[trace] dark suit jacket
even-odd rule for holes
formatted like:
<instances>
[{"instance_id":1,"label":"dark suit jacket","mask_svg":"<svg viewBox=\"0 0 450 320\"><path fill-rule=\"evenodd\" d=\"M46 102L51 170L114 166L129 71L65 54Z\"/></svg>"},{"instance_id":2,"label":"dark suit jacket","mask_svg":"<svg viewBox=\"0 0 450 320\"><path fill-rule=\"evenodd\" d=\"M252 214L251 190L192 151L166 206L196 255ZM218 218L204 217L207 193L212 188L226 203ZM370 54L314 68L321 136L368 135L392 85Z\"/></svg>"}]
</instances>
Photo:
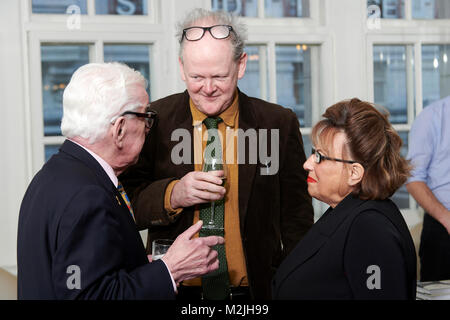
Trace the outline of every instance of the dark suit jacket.
<instances>
[{"instance_id":1,"label":"dark suit jacket","mask_svg":"<svg viewBox=\"0 0 450 320\"><path fill-rule=\"evenodd\" d=\"M313 222L313 211L310 197L307 192L306 173L302 167L305 160L302 138L300 133L298 120L292 111L256 98L250 98L239 91L239 129L279 129L279 171L273 175L261 175L261 170L265 170L265 163L249 164L249 160L239 166L239 210L240 226L250 288L254 298L270 299L270 282L274 272L286 254L290 252L311 226ZM120 178L131 197L136 214L137 223L140 228L149 228L148 247L152 240L158 238L174 238L193 224L194 207L186 208L177 219L171 219L164 209L164 196L167 185L174 179L179 179L189 172L194 170L193 151L193 141L190 141L191 149L191 162L186 164L175 165L171 159L172 148L181 141L170 141L174 129L185 129L192 135L192 117L189 107L189 95L186 91L153 102L150 106L158 112L158 123L153 127L141 153L139 163L131 168ZM246 155L250 154L247 141L246 146ZM270 134L268 134L268 144L270 148Z\"/></svg>"},{"instance_id":2,"label":"dark suit jacket","mask_svg":"<svg viewBox=\"0 0 450 320\"><path fill-rule=\"evenodd\" d=\"M85 150L67 139L60 149L59 153L52 157L34 177L25 194L20 210L18 236L18 299L170 299L175 297L171 279L167 269L162 261L148 263L144 246L131 215L121 196L99 163ZM80 281L80 289L75 288L77 276Z\"/></svg>"},{"instance_id":3,"label":"dark suit jacket","mask_svg":"<svg viewBox=\"0 0 450 320\"><path fill-rule=\"evenodd\" d=\"M333 209L328 209L281 265L273 281L273 295L275 299L415 299L416 285L416 257L414 245L407 226L396 206L391 200L377 201L363 201L350 195Z\"/></svg>"}]
</instances>

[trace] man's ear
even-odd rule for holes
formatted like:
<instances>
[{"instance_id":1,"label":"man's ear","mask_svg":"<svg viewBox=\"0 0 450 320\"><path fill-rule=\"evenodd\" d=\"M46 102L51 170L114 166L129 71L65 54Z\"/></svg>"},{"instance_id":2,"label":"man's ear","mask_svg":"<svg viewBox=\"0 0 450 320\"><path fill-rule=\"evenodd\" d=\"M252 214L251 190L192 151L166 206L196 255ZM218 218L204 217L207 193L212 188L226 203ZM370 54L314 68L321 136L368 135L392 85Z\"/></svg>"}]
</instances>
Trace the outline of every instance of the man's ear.
<instances>
[{"instance_id":1,"label":"man's ear","mask_svg":"<svg viewBox=\"0 0 450 320\"><path fill-rule=\"evenodd\" d=\"M113 125L112 132L113 136L113 140L117 147L120 149L123 147L123 143L126 132L125 118L122 116L118 118L117 118Z\"/></svg>"},{"instance_id":2,"label":"man's ear","mask_svg":"<svg viewBox=\"0 0 450 320\"><path fill-rule=\"evenodd\" d=\"M180 71L181 78L185 83L186 79L184 71L184 66L183 62L181 58L178 58Z\"/></svg>"},{"instance_id":3,"label":"man's ear","mask_svg":"<svg viewBox=\"0 0 450 320\"><path fill-rule=\"evenodd\" d=\"M238 61L238 79L240 79L244 76L246 68L246 65L248 57L247 53L243 52L241 56Z\"/></svg>"},{"instance_id":4,"label":"man's ear","mask_svg":"<svg viewBox=\"0 0 450 320\"><path fill-rule=\"evenodd\" d=\"M348 180L348 184L351 186L354 186L358 184L362 179L363 178L365 169L364 168L360 163L354 163L350 165L350 172Z\"/></svg>"}]
</instances>

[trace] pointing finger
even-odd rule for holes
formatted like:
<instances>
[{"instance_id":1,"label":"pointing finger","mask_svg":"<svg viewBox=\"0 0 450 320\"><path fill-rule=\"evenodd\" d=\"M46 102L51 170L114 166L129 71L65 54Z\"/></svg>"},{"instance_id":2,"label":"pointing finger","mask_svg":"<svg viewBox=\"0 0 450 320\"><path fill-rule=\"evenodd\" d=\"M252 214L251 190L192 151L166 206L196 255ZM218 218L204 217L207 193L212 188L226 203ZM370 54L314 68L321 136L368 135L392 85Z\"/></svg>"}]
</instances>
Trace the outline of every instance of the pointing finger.
<instances>
[{"instance_id":1,"label":"pointing finger","mask_svg":"<svg viewBox=\"0 0 450 320\"><path fill-rule=\"evenodd\" d=\"M202 227L204 221L200 220L198 222L190 227L179 236L180 237L184 239L190 239L198 232L199 232Z\"/></svg>"}]
</instances>

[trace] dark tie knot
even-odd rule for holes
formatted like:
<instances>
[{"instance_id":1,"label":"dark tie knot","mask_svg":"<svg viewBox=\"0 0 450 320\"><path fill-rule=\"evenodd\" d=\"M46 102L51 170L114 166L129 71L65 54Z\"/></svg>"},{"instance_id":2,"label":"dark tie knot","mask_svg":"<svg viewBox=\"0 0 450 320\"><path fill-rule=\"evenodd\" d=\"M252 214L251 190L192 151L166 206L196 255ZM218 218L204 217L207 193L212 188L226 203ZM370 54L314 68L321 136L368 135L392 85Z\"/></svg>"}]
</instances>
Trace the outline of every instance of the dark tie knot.
<instances>
[{"instance_id":1,"label":"dark tie knot","mask_svg":"<svg viewBox=\"0 0 450 320\"><path fill-rule=\"evenodd\" d=\"M208 130L211 129L218 129L218 123L219 123L223 120L219 117L209 117L205 119L204 118L203 122Z\"/></svg>"}]
</instances>

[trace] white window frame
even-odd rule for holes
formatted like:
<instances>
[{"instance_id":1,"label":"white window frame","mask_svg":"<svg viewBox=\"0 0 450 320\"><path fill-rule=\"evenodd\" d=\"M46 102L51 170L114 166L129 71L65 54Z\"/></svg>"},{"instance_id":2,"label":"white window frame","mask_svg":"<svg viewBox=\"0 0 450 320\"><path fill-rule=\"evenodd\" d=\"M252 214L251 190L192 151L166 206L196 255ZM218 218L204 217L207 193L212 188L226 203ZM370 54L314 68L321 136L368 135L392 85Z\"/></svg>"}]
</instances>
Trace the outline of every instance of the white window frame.
<instances>
[{"instance_id":1,"label":"white window frame","mask_svg":"<svg viewBox=\"0 0 450 320\"><path fill-rule=\"evenodd\" d=\"M22 0L21 9L24 28L23 32L24 40L24 63L29 95L26 100L28 131L30 156L28 160L31 175L35 174L42 166L45 160L45 146L62 144L65 139L63 136L44 136L42 85L41 64L41 44L72 44L89 45L90 62L103 62L103 44L139 44L151 46L149 59L150 63L150 79L152 99L158 98L166 95L172 91L168 84L174 84L180 87L179 80L174 79L177 74L177 66L169 67L171 61L176 61L177 49L170 50L176 43L173 27L159 22L166 19L162 13L159 20L157 14L160 10L161 1L148 0L148 16L138 16L94 15L95 0L87 0L88 6L88 15L81 15L81 28L77 30L70 30L65 26L69 15L63 14L32 14L31 9L31 0ZM154 63L157 56L159 63Z\"/></svg>"},{"instance_id":2,"label":"white window frame","mask_svg":"<svg viewBox=\"0 0 450 320\"><path fill-rule=\"evenodd\" d=\"M158 14L161 3L157 0L142 0L147 1L148 15L117 15L95 14L95 0L86 0L87 4L87 14L81 14L82 23L102 25L113 24L119 22L125 24L133 25L138 24L147 23L158 24ZM45 25L47 24L61 23L66 24L67 18L67 14L58 14L32 13L32 0L24 0L29 3L26 7L27 15L30 19L30 22L33 22Z\"/></svg>"}]
</instances>

